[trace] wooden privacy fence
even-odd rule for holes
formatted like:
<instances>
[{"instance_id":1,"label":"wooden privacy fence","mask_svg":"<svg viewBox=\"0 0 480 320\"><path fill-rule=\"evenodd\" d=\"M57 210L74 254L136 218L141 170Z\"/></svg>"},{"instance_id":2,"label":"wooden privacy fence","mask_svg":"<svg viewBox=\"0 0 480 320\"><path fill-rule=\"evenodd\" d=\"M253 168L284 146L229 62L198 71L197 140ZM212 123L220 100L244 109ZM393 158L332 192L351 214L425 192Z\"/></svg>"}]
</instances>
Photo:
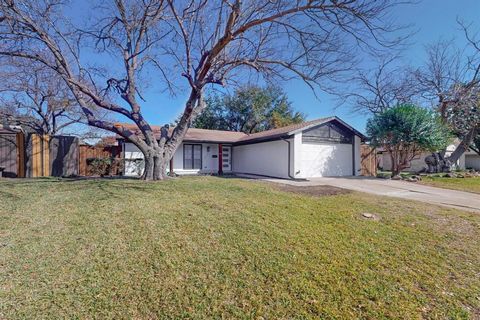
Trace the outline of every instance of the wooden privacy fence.
<instances>
[{"instance_id":1,"label":"wooden privacy fence","mask_svg":"<svg viewBox=\"0 0 480 320\"><path fill-rule=\"evenodd\" d=\"M71 136L53 136L34 134L29 134L26 140L26 177L44 177L48 176L65 177L78 175L78 153L79 139Z\"/></svg>"},{"instance_id":2,"label":"wooden privacy fence","mask_svg":"<svg viewBox=\"0 0 480 320\"><path fill-rule=\"evenodd\" d=\"M3 172L2 175L6 177L17 177L21 178L26 177L63 176L73 176L78 175L79 160L78 153L79 138L68 136L57 136L41 135L34 133L15 132L3 130L0 134L0 166Z\"/></svg>"},{"instance_id":3,"label":"wooden privacy fence","mask_svg":"<svg viewBox=\"0 0 480 320\"><path fill-rule=\"evenodd\" d=\"M361 175L364 176L376 176L377 174L377 160L376 149L371 147L368 145L362 145L361 148Z\"/></svg>"},{"instance_id":4,"label":"wooden privacy fence","mask_svg":"<svg viewBox=\"0 0 480 320\"><path fill-rule=\"evenodd\" d=\"M21 132L9 132L5 131L0 133L0 165L2 172L2 176L7 177L25 177L25 135Z\"/></svg>"},{"instance_id":5,"label":"wooden privacy fence","mask_svg":"<svg viewBox=\"0 0 480 320\"><path fill-rule=\"evenodd\" d=\"M92 161L96 159L110 160L116 165L108 165L109 174L116 175L120 173L121 167L121 146L96 146L80 145L78 138L69 136L56 136L42 135L34 133L17 132L4 129L0 131L0 170L3 177L18 178L28 177L30 178L54 176L55 177L86 176L97 174L91 167Z\"/></svg>"},{"instance_id":6,"label":"wooden privacy fence","mask_svg":"<svg viewBox=\"0 0 480 320\"><path fill-rule=\"evenodd\" d=\"M91 162L96 159L119 159L121 154L121 146L97 146L81 145L79 148L79 175L84 176L90 176L96 174L91 171ZM114 172L111 172L111 174L116 175L120 174L120 167L115 167Z\"/></svg>"},{"instance_id":7,"label":"wooden privacy fence","mask_svg":"<svg viewBox=\"0 0 480 320\"><path fill-rule=\"evenodd\" d=\"M56 136L42 135L34 133L17 132L4 129L0 131L0 169L3 177L43 177L50 176L65 177L82 175L80 176L86 176L98 174L90 170L92 161L96 159L110 160L117 165L108 165L109 173L115 175L120 174L121 166L121 146L96 146L80 145L78 138L70 136Z\"/></svg>"}]
</instances>

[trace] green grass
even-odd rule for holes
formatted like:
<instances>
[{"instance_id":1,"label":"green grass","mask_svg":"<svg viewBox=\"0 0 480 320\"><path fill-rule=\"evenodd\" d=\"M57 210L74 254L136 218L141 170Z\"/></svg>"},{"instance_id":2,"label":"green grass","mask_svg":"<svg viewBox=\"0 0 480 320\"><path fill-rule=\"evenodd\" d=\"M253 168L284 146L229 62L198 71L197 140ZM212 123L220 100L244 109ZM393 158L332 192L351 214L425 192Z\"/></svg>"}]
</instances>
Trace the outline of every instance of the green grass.
<instances>
[{"instance_id":1,"label":"green grass","mask_svg":"<svg viewBox=\"0 0 480 320\"><path fill-rule=\"evenodd\" d=\"M421 183L424 184L436 187L451 189L470 192L475 193L480 193L480 177L470 178L451 178L439 177L427 176L422 179Z\"/></svg>"},{"instance_id":2,"label":"green grass","mask_svg":"<svg viewBox=\"0 0 480 320\"><path fill-rule=\"evenodd\" d=\"M280 191L271 185L247 180L195 177L152 183L128 180L57 181L52 179L36 180L0 181L0 319L78 318L123 319L189 318L194 319L230 318L251 319L300 319L313 318L362 319L475 318L480 315L480 215L406 201L355 193L324 197L316 197ZM360 216L363 211L380 215L380 221L366 220Z\"/></svg>"}]
</instances>

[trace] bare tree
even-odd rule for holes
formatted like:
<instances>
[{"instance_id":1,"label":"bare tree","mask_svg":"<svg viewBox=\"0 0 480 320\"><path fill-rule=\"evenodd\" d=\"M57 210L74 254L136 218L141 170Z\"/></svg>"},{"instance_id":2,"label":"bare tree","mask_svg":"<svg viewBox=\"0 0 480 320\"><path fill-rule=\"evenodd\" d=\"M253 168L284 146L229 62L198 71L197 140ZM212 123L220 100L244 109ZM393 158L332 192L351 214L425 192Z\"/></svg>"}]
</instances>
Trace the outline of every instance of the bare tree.
<instances>
[{"instance_id":1,"label":"bare tree","mask_svg":"<svg viewBox=\"0 0 480 320\"><path fill-rule=\"evenodd\" d=\"M108 1L97 6L93 15L93 23L86 28L74 28L69 18L64 16L63 3L59 0L0 0L0 56L21 58L41 63L57 73L65 82L81 107L90 125L115 132L135 144L145 156L144 180L164 179L166 165L181 142L193 118L204 109L203 95L207 86L228 85L256 73L271 79L287 80L298 77L313 89L332 90L332 81L345 80L346 75L356 63L356 58L362 50L394 46L402 39L389 39L389 33L398 29L390 21L388 14L393 7L404 1L386 0L296 0L253 0L239 1L178 0ZM168 126L162 127L158 137L143 116L141 106L143 85L150 74L155 74L154 83L171 90L182 87L174 75L181 74L186 81L183 88L189 91L182 115L176 127L169 132ZM112 122L98 119L91 109L92 105L125 117L137 125L138 134ZM99 55L108 56L113 65L101 68L85 63L80 57L83 48L95 49Z\"/></svg>"},{"instance_id":2,"label":"bare tree","mask_svg":"<svg viewBox=\"0 0 480 320\"><path fill-rule=\"evenodd\" d=\"M474 117L475 110L478 110L480 78L480 41L470 29L469 25L459 21L459 25L467 41L467 47L462 50L458 49L451 41L439 41L427 47L427 64L416 72L419 88L425 98L436 107L444 122L450 124L461 140L455 151L450 155L449 160L454 164L467 151L478 131L478 115Z\"/></svg>"},{"instance_id":3,"label":"bare tree","mask_svg":"<svg viewBox=\"0 0 480 320\"><path fill-rule=\"evenodd\" d=\"M11 61L5 73L4 81L0 85L0 101L2 105L0 107L0 117L12 124L25 126L38 133L43 134L55 135L69 126L81 122L83 114L76 107L76 102L62 79L49 69L41 65L30 63L26 65L18 61Z\"/></svg>"},{"instance_id":4,"label":"bare tree","mask_svg":"<svg viewBox=\"0 0 480 320\"><path fill-rule=\"evenodd\" d=\"M411 69L397 64L399 56L395 56L388 58L381 58L376 68L367 70L361 70L352 80L353 86L349 87L348 93L343 95L343 104L347 101L352 105L354 110L362 113L377 114L400 104L413 103L419 93L416 84L416 80Z\"/></svg>"}]
</instances>

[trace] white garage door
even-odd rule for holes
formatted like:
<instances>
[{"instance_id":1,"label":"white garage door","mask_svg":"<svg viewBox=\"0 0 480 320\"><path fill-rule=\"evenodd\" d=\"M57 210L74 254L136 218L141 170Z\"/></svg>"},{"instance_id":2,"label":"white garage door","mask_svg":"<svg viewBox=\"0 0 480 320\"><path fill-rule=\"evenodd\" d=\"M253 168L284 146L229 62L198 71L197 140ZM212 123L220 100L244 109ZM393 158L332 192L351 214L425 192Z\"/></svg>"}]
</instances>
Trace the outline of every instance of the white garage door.
<instances>
[{"instance_id":1,"label":"white garage door","mask_svg":"<svg viewBox=\"0 0 480 320\"><path fill-rule=\"evenodd\" d=\"M313 177L344 176L349 176L353 175L352 144L332 144L310 143L303 142L301 150L301 176L306 178Z\"/></svg>"}]
</instances>

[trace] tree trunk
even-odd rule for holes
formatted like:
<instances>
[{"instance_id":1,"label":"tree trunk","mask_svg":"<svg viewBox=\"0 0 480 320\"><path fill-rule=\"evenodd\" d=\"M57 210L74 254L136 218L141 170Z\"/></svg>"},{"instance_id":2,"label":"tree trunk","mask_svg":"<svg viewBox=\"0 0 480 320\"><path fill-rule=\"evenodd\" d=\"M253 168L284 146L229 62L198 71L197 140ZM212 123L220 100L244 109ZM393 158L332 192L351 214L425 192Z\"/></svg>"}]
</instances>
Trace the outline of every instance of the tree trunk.
<instances>
[{"instance_id":1,"label":"tree trunk","mask_svg":"<svg viewBox=\"0 0 480 320\"><path fill-rule=\"evenodd\" d=\"M142 180L144 180L149 181L154 180L154 159L153 155L152 150L148 150L147 152L144 152L144 171L142 175Z\"/></svg>"},{"instance_id":2,"label":"tree trunk","mask_svg":"<svg viewBox=\"0 0 480 320\"><path fill-rule=\"evenodd\" d=\"M399 175L400 171L399 172L398 161L398 157L397 153L392 150L390 151L391 163L391 168L392 172L391 177L393 178Z\"/></svg>"},{"instance_id":3,"label":"tree trunk","mask_svg":"<svg viewBox=\"0 0 480 320\"><path fill-rule=\"evenodd\" d=\"M164 180L167 176L166 168L169 161L170 160L163 156L158 156L154 158L154 180Z\"/></svg>"},{"instance_id":4,"label":"tree trunk","mask_svg":"<svg viewBox=\"0 0 480 320\"><path fill-rule=\"evenodd\" d=\"M448 159L452 164L452 165L456 163L464 153L468 150L470 145L472 144L473 140L475 137L477 132L476 128L472 128L466 135L454 151L448 158Z\"/></svg>"},{"instance_id":5,"label":"tree trunk","mask_svg":"<svg viewBox=\"0 0 480 320\"><path fill-rule=\"evenodd\" d=\"M142 180L150 181L163 180L165 179L167 175L166 168L168 163L170 159L167 159L164 155L163 157L163 152L160 148L156 149L152 148L144 153L144 171L142 175Z\"/></svg>"}]
</instances>

